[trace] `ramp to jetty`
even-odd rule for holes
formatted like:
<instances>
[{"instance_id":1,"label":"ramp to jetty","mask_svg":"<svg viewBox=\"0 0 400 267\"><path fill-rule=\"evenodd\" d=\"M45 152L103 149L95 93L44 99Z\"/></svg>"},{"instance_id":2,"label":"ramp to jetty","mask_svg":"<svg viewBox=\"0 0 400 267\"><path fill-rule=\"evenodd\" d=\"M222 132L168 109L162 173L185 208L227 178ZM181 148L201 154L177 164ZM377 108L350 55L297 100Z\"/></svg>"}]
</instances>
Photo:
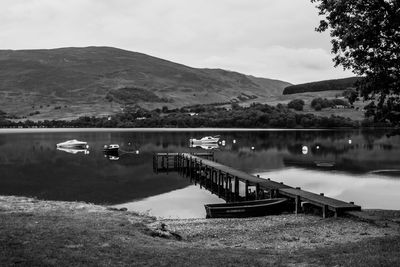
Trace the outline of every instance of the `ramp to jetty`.
<instances>
[{"instance_id":1,"label":"ramp to jetty","mask_svg":"<svg viewBox=\"0 0 400 267\"><path fill-rule=\"evenodd\" d=\"M295 188L269 179L265 179L244 172L222 164L215 161L213 153L156 153L153 157L153 166L154 172L178 172L183 176L187 177L205 187L222 198L229 202L234 201L283 197L290 199L294 206L295 213L300 213L303 209L303 205L311 205L320 209L324 218L332 215L335 217L342 215L345 211L358 211L362 208L352 202L348 203L343 201L327 197L322 194L317 194L303 190L299 187Z\"/></svg>"}]
</instances>

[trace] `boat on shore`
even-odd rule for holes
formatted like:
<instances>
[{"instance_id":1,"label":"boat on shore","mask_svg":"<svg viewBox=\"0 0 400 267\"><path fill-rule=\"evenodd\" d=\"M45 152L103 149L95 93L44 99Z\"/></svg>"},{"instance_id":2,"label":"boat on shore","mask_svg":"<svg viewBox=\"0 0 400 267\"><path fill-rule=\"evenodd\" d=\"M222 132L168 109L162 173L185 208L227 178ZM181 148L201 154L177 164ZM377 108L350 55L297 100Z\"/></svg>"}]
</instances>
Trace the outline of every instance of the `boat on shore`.
<instances>
[{"instance_id":1,"label":"boat on shore","mask_svg":"<svg viewBox=\"0 0 400 267\"><path fill-rule=\"evenodd\" d=\"M70 140L60 143L56 144L57 148L72 148L79 149L77 148L84 149L88 149L89 147L87 143L88 142L80 141L79 141L75 139L71 140Z\"/></svg>"},{"instance_id":2,"label":"boat on shore","mask_svg":"<svg viewBox=\"0 0 400 267\"><path fill-rule=\"evenodd\" d=\"M209 204L205 205L206 213L206 218L230 218L251 217L255 217L269 215L273 215L281 213L286 210L287 206L287 198L276 198L274 199L267 199L251 201L234 202L230 203L213 204Z\"/></svg>"},{"instance_id":3,"label":"boat on shore","mask_svg":"<svg viewBox=\"0 0 400 267\"><path fill-rule=\"evenodd\" d=\"M214 143L218 143L220 136L218 135L216 136L206 136L200 139L191 138L189 141L190 141L190 144L205 144Z\"/></svg>"}]
</instances>

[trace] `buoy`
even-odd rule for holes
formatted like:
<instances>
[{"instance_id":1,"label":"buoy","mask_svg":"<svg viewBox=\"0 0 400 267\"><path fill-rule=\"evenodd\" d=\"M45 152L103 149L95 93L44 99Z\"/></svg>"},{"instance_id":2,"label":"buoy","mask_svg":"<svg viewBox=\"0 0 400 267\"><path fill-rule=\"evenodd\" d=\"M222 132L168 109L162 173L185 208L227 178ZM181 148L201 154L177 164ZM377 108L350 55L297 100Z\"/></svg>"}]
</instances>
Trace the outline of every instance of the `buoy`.
<instances>
[{"instance_id":1,"label":"buoy","mask_svg":"<svg viewBox=\"0 0 400 267\"><path fill-rule=\"evenodd\" d=\"M303 146L302 148L302 152L304 155L308 153L308 147L307 146Z\"/></svg>"},{"instance_id":2,"label":"buoy","mask_svg":"<svg viewBox=\"0 0 400 267\"><path fill-rule=\"evenodd\" d=\"M319 149L321 147L317 146L316 145L316 149Z\"/></svg>"},{"instance_id":3,"label":"buoy","mask_svg":"<svg viewBox=\"0 0 400 267\"><path fill-rule=\"evenodd\" d=\"M139 150L134 151L137 153L135 154L139 154Z\"/></svg>"},{"instance_id":4,"label":"buoy","mask_svg":"<svg viewBox=\"0 0 400 267\"><path fill-rule=\"evenodd\" d=\"M254 150L256 148L253 146L252 145L251 150Z\"/></svg>"}]
</instances>

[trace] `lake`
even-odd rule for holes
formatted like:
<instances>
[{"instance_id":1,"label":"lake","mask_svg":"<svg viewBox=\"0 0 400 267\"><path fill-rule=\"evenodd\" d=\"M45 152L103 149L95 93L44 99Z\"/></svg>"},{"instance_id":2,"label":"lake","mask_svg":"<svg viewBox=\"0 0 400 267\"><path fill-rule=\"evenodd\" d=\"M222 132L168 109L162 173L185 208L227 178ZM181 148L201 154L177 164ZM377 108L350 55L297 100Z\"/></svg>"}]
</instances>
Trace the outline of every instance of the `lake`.
<instances>
[{"instance_id":1,"label":"lake","mask_svg":"<svg viewBox=\"0 0 400 267\"><path fill-rule=\"evenodd\" d=\"M153 174L152 159L154 152L195 152L214 151L217 161L241 170L306 190L346 201L353 201L364 208L400 209L400 134L389 130L271 130L257 131L235 130L192 130L74 129L25 130L21 129L10 130L0 129L0 195L10 195L34 197L47 200L82 201L119 207L126 207L130 210L165 218L205 218L204 204L225 202L210 192L175 173ZM189 147L189 139L218 134L226 142L215 147ZM90 147L87 151L72 153L56 149L56 144L71 139L87 141ZM123 151L118 157L106 157L102 150L104 144L118 143Z\"/></svg>"}]
</instances>

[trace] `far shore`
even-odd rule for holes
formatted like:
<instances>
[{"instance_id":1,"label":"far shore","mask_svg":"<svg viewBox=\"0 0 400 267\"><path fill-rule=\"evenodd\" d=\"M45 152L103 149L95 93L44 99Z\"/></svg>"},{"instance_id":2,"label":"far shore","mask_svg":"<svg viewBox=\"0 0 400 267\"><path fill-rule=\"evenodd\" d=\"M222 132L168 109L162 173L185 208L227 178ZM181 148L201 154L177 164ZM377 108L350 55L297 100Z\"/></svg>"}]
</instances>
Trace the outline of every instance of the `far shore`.
<instances>
[{"instance_id":1,"label":"far shore","mask_svg":"<svg viewBox=\"0 0 400 267\"><path fill-rule=\"evenodd\" d=\"M354 212L344 217L323 219L317 216L288 214L255 218L233 219L159 219L119 209L80 202L47 201L24 197L8 196L0 196L0 262L6 266L90 266L214 266L218 265L237 266L371 266L391 266L400 264L400 211L378 210L367 210L360 212Z\"/></svg>"},{"instance_id":2,"label":"far shore","mask_svg":"<svg viewBox=\"0 0 400 267\"><path fill-rule=\"evenodd\" d=\"M0 134L5 133L35 133L48 132L52 133L63 132L262 132L285 131L348 131L369 130L390 129L395 130L398 128L0 128Z\"/></svg>"}]
</instances>

